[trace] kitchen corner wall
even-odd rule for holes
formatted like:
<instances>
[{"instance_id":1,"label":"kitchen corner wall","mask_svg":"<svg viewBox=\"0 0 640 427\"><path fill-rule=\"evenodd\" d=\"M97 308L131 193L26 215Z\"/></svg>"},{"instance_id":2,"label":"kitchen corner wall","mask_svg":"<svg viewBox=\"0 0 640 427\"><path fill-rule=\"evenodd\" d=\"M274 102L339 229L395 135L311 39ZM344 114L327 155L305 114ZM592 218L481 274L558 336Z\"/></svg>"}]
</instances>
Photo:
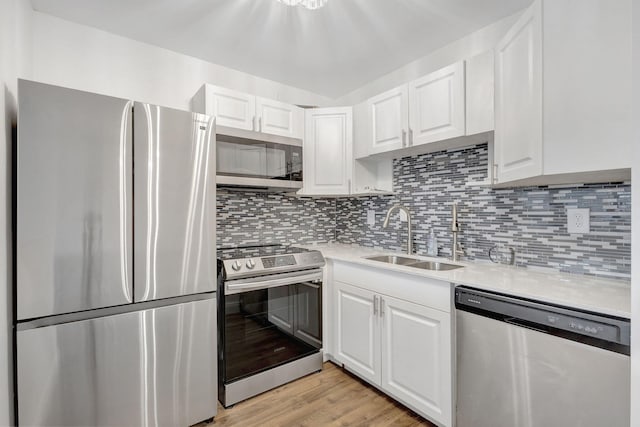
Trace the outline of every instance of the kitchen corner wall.
<instances>
[{"instance_id":1,"label":"kitchen corner wall","mask_svg":"<svg viewBox=\"0 0 640 427\"><path fill-rule=\"evenodd\" d=\"M499 189L468 185L468 181L483 181L487 176L488 148L486 143L464 149L444 151L394 160L393 173L395 195L363 198L335 199L308 199L289 197L281 194L225 192L218 193L218 247L265 243L304 243L333 241L401 251L406 248L406 223L401 223L397 215L392 218L388 230L381 227L387 209L397 202L409 207L413 216L415 252L425 256L427 238L432 227L438 239L439 255L449 257L451 242L451 205L455 200L459 205L460 240L467 260L488 260L489 249L496 244L502 248L513 247L516 252L516 264L521 266L616 278L629 279L631 266L631 186L627 183L612 183L581 185L561 188L539 187ZM567 234L566 208L591 208L591 234ZM375 210L375 223L372 227L366 224L367 210Z\"/></svg>"}]
</instances>

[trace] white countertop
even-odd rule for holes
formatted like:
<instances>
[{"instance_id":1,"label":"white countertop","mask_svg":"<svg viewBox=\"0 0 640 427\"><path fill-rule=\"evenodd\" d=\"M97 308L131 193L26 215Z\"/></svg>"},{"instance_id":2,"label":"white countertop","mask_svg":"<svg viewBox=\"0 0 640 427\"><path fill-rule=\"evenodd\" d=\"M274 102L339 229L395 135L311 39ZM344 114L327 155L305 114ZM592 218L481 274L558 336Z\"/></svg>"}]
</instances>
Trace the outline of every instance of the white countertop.
<instances>
[{"instance_id":1,"label":"white countertop","mask_svg":"<svg viewBox=\"0 0 640 427\"><path fill-rule=\"evenodd\" d=\"M464 265L464 268L447 271L433 271L425 270L364 259L365 256L390 254L402 256L406 254L363 247L363 246L328 243L330 244L304 245L299 246L320 250L326 258L356 263L373 267L442 280L455 284L466 285L478 288L565 306L626 318L631 318L630 282L575 274L539 272L524 268L487 263L457 262L453 264ZM413 254L414 258L452 263L446 259L425 257Z\"/></svg>"}]
</instances>

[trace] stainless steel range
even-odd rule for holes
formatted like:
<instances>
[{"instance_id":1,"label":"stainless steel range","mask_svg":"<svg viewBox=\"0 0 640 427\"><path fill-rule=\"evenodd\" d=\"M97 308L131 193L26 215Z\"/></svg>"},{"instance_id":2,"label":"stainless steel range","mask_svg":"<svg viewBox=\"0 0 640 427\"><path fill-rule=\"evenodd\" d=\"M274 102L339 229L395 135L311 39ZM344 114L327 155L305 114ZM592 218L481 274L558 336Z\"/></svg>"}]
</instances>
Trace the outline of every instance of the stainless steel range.
<instances>
[{"instance_id":1,"label":"stainless steel range","mask_svg":"<svg viewBox=\"0 0 640 427\"><path fill-rule=\"evenodd\" d=\"M268 245L222 249L218 251L218 266L219 400L226 407L308 374L321 370L322 366L322 267L326 262L319 251L281 245Z\"/></svg>"}]
</instances>

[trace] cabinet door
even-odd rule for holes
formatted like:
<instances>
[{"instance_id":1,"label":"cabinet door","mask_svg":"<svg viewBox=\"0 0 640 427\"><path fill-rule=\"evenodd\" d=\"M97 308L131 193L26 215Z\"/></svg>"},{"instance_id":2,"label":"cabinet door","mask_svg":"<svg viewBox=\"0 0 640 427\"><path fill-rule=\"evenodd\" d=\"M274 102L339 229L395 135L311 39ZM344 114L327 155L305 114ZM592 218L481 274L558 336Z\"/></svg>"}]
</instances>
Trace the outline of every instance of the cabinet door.
<instances>
[{"instance_id":1,"label":"cabinet door","mask_svg":"<svg viewBox=\"0 0 640 427\"><path fill-rule=\"evenodd\" d=\"M369 106L368 102L365 101L353 107L353 153L354 159L361 159L369 156L371 141L371 132Z\"/></svg>"},{"instance_id":2,"label":"cabinet door","mask_svg":"<svg viewBox=\"0 0 640 427\"><path fill-rule=\"evenodd\" d=\"M408 95L407 86L403 85L372 98L368 102L368 122L369 130L367 133L370 137L370 145L369 149L371 154L381 153L402 148L407 145L408 115Z\"/></svg>"},{"instance_id":3,"label":"cabinet door","mask_svg":"<svg viewBox=\"0 0 640 427\"><path fill-rule=\"evenodd\" d=\"M255 96L241 92L211 85L207 85L206 94L206 114L215 116L217 126L226 126L241 129L254 130L256 106L255 103Z\"/></svg>"},{"instance_id":4,"label":"cabinet door","mask_svg":"<svg viewBox=\"0 0 640 427\"><path fill-rule=\"evenodd\" d=\"M465 86L466 96L465 102L466 106L466 135L473 135L494 130L494 50L489 51L466 60L465 65L465 70L466 82Z\"/></svg>"},{"instance_id":5,"label":"cabinet door","mask_svg":"<svg viewBox=\"0 0 640 427\"><path fill-rule=\"evenodd\" d=\"M443 425L451 425L452 413L451 395L452 391L450 314L437 310L389 297L383 296L381 301L382 335L382 376L381 385L382 389L429 417Z\"/></svg>"},{"instance_id":6,"label":"cabinet door","mask_svg":"<svg viewBox=\"0 0 640 427\"><path fill-rule=\"evenodd\" d=\"M506 182L536 176L542 174L542 49L541 6L540 2L536 2L526 11L498 44L495 53L495 155L498 168L497 177L499 182Z\"/></svg>"},{"instance_id":7,"label":"cabinet door","mask_svg":"<svg viewBox=\"0 0 640 427\"><path fill-rule=\"evenodd\" d=\"M259 97L256 97L256 106L257 126L256 130L261 132L295 138L302 138L304 125L304 110L297 106L277 101Z\"/></svg>"},{"instance_id":8,"label":"cabinet door","mask_svg":"<svg viewBox=\"0 0 640 427\"><path fill-rule=\"evenodd\" d=\"M350 193L352 169L352 107L338 107L334 108L311 109L306 111L306 115L304 147L304 194L330 195L345 195Z\"/></svg>"},{"instance_id":9,"label":"cabinet door","mask_svg":"<svg viewBox=\"0 0 640 427\"><path fill-rule=\"evenodd\" d=\"M456 63L409 83L409 140L411 145L418 145L465 135L465 118L464 61Z\"/></svg>"},{"instance_id":10,"label":"cabinet door","mask_svg":"<svg viewBox=\"0 0 640 427\"><path fill-rule=\"evenodd\" d=\"M380 343L379 318L375 312L374 293L360 288L336 281L334 285L334 319L336 319L334 335L335 355L336 359L346 367L368 381L380 385Z\"/></svg>"}]
</instances>

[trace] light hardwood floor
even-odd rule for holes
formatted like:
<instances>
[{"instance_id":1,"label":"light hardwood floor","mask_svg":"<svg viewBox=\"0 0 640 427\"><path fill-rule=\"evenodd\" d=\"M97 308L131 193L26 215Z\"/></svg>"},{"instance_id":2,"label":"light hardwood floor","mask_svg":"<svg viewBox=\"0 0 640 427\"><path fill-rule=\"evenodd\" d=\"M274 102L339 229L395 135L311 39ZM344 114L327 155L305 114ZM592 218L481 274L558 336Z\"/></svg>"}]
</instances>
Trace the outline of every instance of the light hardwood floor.
<instances>
[{"instance_id":1,"label":"light hardwood floor","mask_svg":"<svg viewBox=\"0 0 640 427\"><path fill-rule=\"evenodd\" d=\"M303 426L308 427L331 426L420 426L435 427L434 425L332 363L325 363L322 372L308 376L237 404L228 410L218 405L218 414L212 424L201 424L198 426L240 426L244 427L261 426Z\"/></svg>"}]
</instances>

